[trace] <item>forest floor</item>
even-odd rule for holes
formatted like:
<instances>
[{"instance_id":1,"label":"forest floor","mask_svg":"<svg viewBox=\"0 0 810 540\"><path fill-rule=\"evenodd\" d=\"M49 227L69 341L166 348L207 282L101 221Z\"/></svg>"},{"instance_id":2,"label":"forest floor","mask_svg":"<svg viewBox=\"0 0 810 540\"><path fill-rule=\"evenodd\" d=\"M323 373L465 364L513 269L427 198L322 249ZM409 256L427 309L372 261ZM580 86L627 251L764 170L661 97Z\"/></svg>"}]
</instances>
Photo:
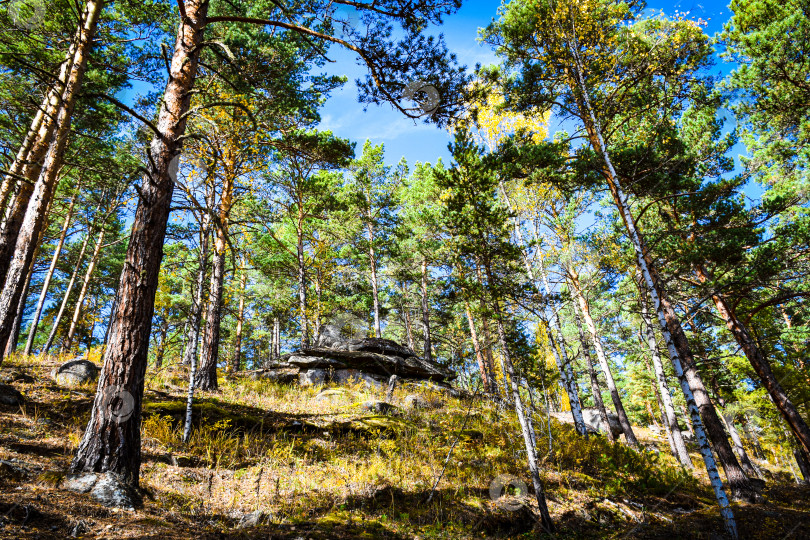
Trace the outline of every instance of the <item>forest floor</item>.
<instances>
[{"instance_id":1,"label":"forest floor","mask_svg":"<svg viewBox=\"0 0 810 540\"><path fill-rule=\"evenodd\" d=\"M298 539L357 538L425 539L432 538L535 538L541 535L534 500L505 497L493 501L489 494L494 479L506 473L528 481L519 429L514 421L491 403L477 398L456 399L412 387L397 388L393 402L399 406L407 394L420 394L436 407L409 411L403 407L385 416L362 412L360 404L367 399L384 399L382 393L360 387L342 388L317 397L320 389L291 387L245 377L223 379L221 392L199 395L194 408L194 432L188 444L181 443L186 375L182 369L165 369L149 378L145 395L141 484L144 491L144 507L134 511L105 508L87 497L58 488L89 418L94 386L68 389L56 385L49 375L59 358L16 357L5 362L0 373L16 372L31 377L12 384L27 397L25 407L0 406L0 538L159 538L170 539L271 538ZM638 452L600 437L579 438L570 427L539 419L538 448L545 450L541 470L557 538L722 538L723 525L704 474L684 472L670 456L666 440L641 427L636 432L646 449ZM788 473L765 464L769 479L761 504L734 503L741 538L810 539L810 488L797 486ZM692 457L699 470L702 464L696 451ZM259 524L245 526L250 517Z\"/></svg>"}]
</instances>

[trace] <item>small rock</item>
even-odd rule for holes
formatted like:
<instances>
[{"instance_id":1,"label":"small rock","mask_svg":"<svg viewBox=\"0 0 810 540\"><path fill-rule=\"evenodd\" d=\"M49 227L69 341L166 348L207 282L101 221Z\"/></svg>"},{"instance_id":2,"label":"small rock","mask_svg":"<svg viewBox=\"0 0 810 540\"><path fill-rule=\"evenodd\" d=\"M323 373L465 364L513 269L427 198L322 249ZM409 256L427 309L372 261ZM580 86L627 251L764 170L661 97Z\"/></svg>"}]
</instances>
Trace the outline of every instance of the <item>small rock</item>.
<instances>
[{"instance_id":1,"label":"small rock","mask_svg":"<svg viewBox=\"0 0 810 540\"><path fill-rule=\"evenodd\" d=\"M13 370L0 376L0 381L9 384L15 382L27 383L29 384L35 382L35 378L21 371L17 370Z\"/></svg>"},{"instance_id":2,"label":"small rock","mask_svg":"<svg viewBox=\"0 0 810 540\"><path fill-rule=\"evenodd\" d=\"M68 387L75 387L96 380L100 370L96 365L83 358L77 358L63 364L53 371L51 374L58 384Z\"/></svg>"},{"instance_id":3,"label":"small rock","mask_svg":"<svg viewBox=\"0 0 810 540\"><path fill-rule=\"evenodd\" d=\"M389 403L383 401L375 400L370 400L363 402L360 406L361 410L378 414L387 414L396 410L396 407Z\"/></svg>"},{"instance_id":4,"label":"small rock","mask_svg":"<svg viewBox=\"0 0 810 540\"><path fill-rule=\"evenodd\" d=\"M258 510L244 515L240 520L237 526L240 529L256 527L265 524L268 520L270 516L266 513L262 511Z\"/></svg>"},{"instance_id":5,"label":"small rock","mask_svg":"<svg viewBox=\"0 0 810 540\"><path fill-rule=\"evenodd\" d=\"M8 385L0 383L0 404L12 406L18 406L24 403L25 400L22 394L14 388Z\"/></svg>"}]
</instances>

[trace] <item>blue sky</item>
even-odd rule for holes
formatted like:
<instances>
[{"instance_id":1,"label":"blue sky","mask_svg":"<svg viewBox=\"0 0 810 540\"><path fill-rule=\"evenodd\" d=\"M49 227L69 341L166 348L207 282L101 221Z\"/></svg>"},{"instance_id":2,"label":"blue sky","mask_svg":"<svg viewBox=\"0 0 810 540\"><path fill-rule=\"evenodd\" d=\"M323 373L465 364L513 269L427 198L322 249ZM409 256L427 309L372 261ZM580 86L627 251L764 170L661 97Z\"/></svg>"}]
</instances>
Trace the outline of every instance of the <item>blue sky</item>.
<instances>
[{"instance_id":1,"label":"blue sky","mask_svg":"<svg viewBox=\"0 0 810 540\"><path fill-rule=\"evenodd\" d=\"M362 106L357 100L357 91L354 80L365 76L365 69L357 65L353 55L332 49L329 56L336 62L325 67L330 73L346 75L350 80L342 89L334 93L323 108L321 128L332 130L337 135L357 141L359 150L366 139L385 144L387 162L394 165L403 155L410 165L418 161L434 162L440 157L449 163L447 148L450 137L446 131L408 119L389 105L370 106L365 113ZM450 50L456 53L460 62L472 68L477 62L484 65L498 62L490 47L477 43L478 29L487 25L497 14L500 0L471 0L464 3L459 12L445 19L444 25L435 30L444 34ZM720 30L730 14L725 1L681 2L671 3L658 0L649 2L648 9L658 11L663 10L666 15L689 12L684 18L701 18L707 21L706 31L711 35ZM718 59L717 72L727 73L733 67L721 64Z\"/></svg>"}]
</instances>

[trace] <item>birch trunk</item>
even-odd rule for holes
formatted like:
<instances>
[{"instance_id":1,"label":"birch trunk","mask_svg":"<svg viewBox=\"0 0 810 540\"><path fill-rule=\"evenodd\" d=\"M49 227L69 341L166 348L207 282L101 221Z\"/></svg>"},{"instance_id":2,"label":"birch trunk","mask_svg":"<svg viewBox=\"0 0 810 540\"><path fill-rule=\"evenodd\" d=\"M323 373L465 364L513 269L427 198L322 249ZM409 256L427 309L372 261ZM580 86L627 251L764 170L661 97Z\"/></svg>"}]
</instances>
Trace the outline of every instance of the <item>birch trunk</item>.
<instances>
[{"instance_id":1,"label":"birch trunk","mask_svg":"<svg viewBox=\"0 0 810 540\"><path fill-rule=\"evenodd\" d=\"M29 329L26 345L24 351L24 355L30 355L32 351L33 343L44 305L51 280L52 280L69 228L77 195L74 193L69 204L65 219L49 268L43 281L42 288Z\"/></svg>"},{"instance_id":2,"label":"birch trunk","mask_svg":"<svg viewBox=\"0 0 810 540\"><path fill-rule=\"evenodd\" d=\"M118 304L112 316L110 333L91 416L76 455L71 464L71 472L116 472L133 486L138 487L141 459L141 409L154 303L166 229L183 136L198 64L198 58L203 46L208 4L207 0L184 0L185 15L179 26L166 87L158 116L157 128L161 134L152 140L140 197L133 221L132 231L118 290ZM124 417L111 413L110 395L124 397L132 413Z\"/></svg>"},{"instance_id":3,"label":"birch trunk","mask_svg":"<svg viewBox=\"0 0 810 540\"><path fill-rule=\"evenodd\" d=\"M491 299L504 365L511 386L512 400L517 415L524 441L524 446L526 450L529 469L541 518L541 524L548 533L554 533L554 526L549 513L542 483L539 474L535 444L536 436L531 420L526 414L508 347L499 303L497 299ZM492 284L492 276L489 268L485 267L488 280Z\"/></svg>"},{"instance_id":4,"label":"birch trunk","mask_svg":"<svg viewBox=\"0 0 810 540\"><path fill-rule=\"evenodd\" d=\"M627 442L630 446L637 447L638 443L629 421L616 385L595 324L590 313L590 306L582 291L578 273L570 266L566 270L582 315L591 337L593 345L610 393L612 401Z\"/></svg>"},{"instance_id":5,"label":"birch trunk","mask_svg":"<svg viewBox=\"0 0 810 540\"><path fill-rule=\"evenodd\" d=\"M585 122L593 149L603 160L607 180L616 205L623 220L635 252L637 264L644 278L658 316L660 326L690 411L695 432L720 511L729 534L734 540L738 538L736 523L703 428L705 420L713 435L712 439L719 454L725 458L723 463L732 491L752 493L753 489L736 460L714 409L690 359L692 354L681 356L671 335L669 325L682 330L673 310L665 310L659 290L648 263L640 234L635 225L626 196L621 188L617 174L607 151L597 117L591 104L581 62L575 44L568 42L575 65L576 85L579 91L578 104L585 117ZM689 351L685 335L678 335L681 353ZM702 405L699 410L695 394L700 398ZM688 371L683 370L682 359L685 363ZM698 388L697 392L693 393L692 387Z\"/></svg>"},{"instance_id":6,"label":"birch trunk","mask_svg":"<svg viewBox=\"0 0 810 540\"><path fill-rule=\"evenodd\" d=\"M190 366L192 361L192 357L196 357L198 353L201 325L203 305L205 298L205 281L208 258L210 229L211 219L209 214L205 213L202 218L200 236L199 265L195 284L196 288L190 315L187 339L187 343L184 354L183 363Z\"/></svg>"},{"instance_id":7,"label":"birch trunk","mask_svg":"<svg viewBox=\"0 0 810 540\"><path fill-rule=\"evenodd\" d=\"M601 391L591 355L590 354L589 346L584 333L581 320L578 311L574 305L573 311L582 350L587 363L592 393L596 407L603 421L603 425L607 427L605 435L612 443L616 440L610 428L610 424L606 408L601 395Z\"/></svg>"},{"instance_id":8,"label":"birch trunk","mask_svg":"<svg viewBox=\"0 0 810 540\"><path fill-rule=\"evenodd\" d=\"M646 335L647 343L651 354L654 371L666 419L666 424L676 457L683 467L693 469L693 464L686 448L682 433L679 427L662 362L659 352L658 345L647 308L647 299L644 293L643 284L639 284L640 290L641 316Z\"/></svg>"}]
</instances>

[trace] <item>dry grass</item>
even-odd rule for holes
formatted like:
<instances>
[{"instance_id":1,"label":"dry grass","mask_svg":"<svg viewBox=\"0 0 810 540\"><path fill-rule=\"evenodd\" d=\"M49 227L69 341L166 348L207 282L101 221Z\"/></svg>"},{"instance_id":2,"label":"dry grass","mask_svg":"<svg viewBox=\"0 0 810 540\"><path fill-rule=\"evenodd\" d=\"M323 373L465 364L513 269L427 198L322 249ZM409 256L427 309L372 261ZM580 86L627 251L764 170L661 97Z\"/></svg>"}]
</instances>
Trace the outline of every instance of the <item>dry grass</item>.
<instances>
[{"instance_id":1,"label":"dry grass","mask_svg":"<svg viewBox=\"0 0 810 540\"><path fill-rule=\"evenodd\" d=\"M510 474L527 480L522 443L513 415L485 401L426 395L444 404L438 408L381 416L361 412L359 404L368 399L383 399L383 393L357 385L318 400L319 388L298 388L242 378L221 380L221 392L200 395L194 409L194 430L188 445L182 442L182 422L185 412L185 372L170 367L148 378L144 409L142 485L147 494L145 507L135 512L114 512L58 487L88 419L94 387L66 390L55 385L47 375L55 364L68 358L15 357L3 365L3 371L20 370L36 377L34 384L14 383L29 399L22 410L0 407L0 460L16 459L21 471L0 475L0 530L0 537L64 538L76 530L94 538L184 538L233 537L372 538L536 538L539 532L530 500L521 511L505 511L489 498L489 485L497 475ZM682 471L668 455L666 443L640 428L638 435L653 451L638 452L596 436L584 441L567 427L552 423L550 454L548 426L540 419L538 444L550 509L563 537L672 537L680 531L698 539L723 530L705 482ZM737 512L743 530L756 537L781 531L783 536L796 524L808 531L807 503L785 493L796 488L777 485L769 503ZM257 509L271 516L265 527L235 530L240 517ZM753 519L782 516L786 524L763 531ZM431 503L426 502L451 447L455 447ZM400 405L408 393L425 393L424 389L398 388L392 402Z\"/></svg>"}]
</instances>

